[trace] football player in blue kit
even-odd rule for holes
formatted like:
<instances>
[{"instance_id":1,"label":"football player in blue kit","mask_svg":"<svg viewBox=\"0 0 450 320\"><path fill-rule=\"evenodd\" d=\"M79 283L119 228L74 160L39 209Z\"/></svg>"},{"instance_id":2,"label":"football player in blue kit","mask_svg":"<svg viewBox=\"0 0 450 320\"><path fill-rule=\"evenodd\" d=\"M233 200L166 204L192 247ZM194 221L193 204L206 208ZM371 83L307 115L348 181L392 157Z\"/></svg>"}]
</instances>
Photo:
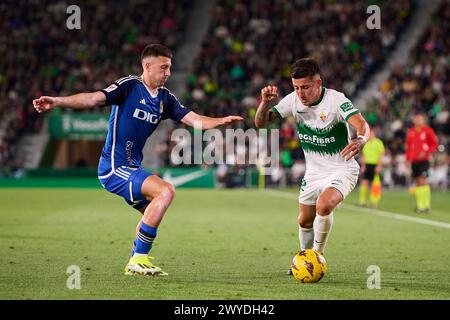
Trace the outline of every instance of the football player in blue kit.
<instances>
[{"instance_id":1,"label":"football player in blue kit","mask_svg":"<svg viewBox=\"0 0 450 320\"><path fill-rule=\"evenodd\" d=\"M180 104L177 99L164 85L170 75L172 52L166 47L159 44L150 44L145 47L141 54L141 62L144 73L140 76L129 76L119 79L105 89L90 93L81 93L65 97L42 96L32 102L38 113L61 107L75 109L87 109L97 106L112 105L107 138L98 164L98 179L105 189L124 198L128 204L142 213L142 217L137 226L135 239L131 257L125 268L125 275L168 275L161 268L154 265L150 260L149 252L151 248L161 221L175 194L174 188L171 184L144 170L141 166L143 155L142 151L146 141L162 120L169 119L200 129L208 129L242 120L240 116L229 116L221 118L212 118L199 115Z\"/></svg>"}]
</instances>

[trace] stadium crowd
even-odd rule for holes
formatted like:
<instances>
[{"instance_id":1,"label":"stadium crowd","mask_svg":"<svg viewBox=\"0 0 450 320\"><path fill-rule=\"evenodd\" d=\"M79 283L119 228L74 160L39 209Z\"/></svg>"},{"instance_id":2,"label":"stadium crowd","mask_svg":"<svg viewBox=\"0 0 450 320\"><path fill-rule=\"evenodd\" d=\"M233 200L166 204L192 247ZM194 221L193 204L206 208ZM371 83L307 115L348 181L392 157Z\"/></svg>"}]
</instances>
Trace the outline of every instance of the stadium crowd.
<instances>
[{"instance_id":1,"label":"stadium crowd","mask_svg":"<svg viewBox=\"0 0 450 320\"><path fill-rule=\"evenodd\" d=\"M68 4L64 1L32 0L0 4L0 82L0 175L9 175L21 164L14 161L18 139L27 132L36 132L41 128L43 118L36 113L31 102L34 98L44 95L64 95L100 89L124 75L133 74L140 74L139 55L144 46L149 43L164 43L175 51L183 36L190 2L186 0L171 0L112 2L89 1L79 4L81 28L77 30L67 29L66 21L71 14L66 13Z\"/></svg>"},{"instance_id":2,"label":"stadium crowd","mask_svg":"<svg viewBox=\"0 0 450 320\"><path fill-rule=\"evenodd\" d=\"M260 97L260 88L267 83L277 84L281 97L291 91L290 64L298 57L313 56L319 60L325 87L341 90L351 99L366 83L368 77L384 65L386 56L394 47L415 7L413 0L403 0L381 3L381 30L368 30L366 26L366 2L264 0L256 2L242 2L234 0L218 0L215 4L208 32L187 80L183 103L201 114L212 116L239 114L246 118L242 129L254 128L253 120ZM21 164L13 161L19 137L28 132L36 132L42 127L42 118L34 110L30 100L41 95L64 95L82 91L96 90L126 74L140 74L138 57L141 50L147 43L158 42L163 43L175 51L183 38L190 5L188 1L135 1L103 4L91 1L81 6L81 29L75 32L66 28L67 15L65 2L43 1L19 1L14 7L0 3L0 108L0 175L7 175ZM412 109L422 108L428 112L431 125L438 134L440 143L446 152L440 153L433 169L448 167L449 121L448 99L450 90L448 57L450 42L447 38L450 18L449 3L442 5L434 16L405 68L396 68L389 79L383 84L378 96L371 102L365 116L373 126L383 126L379 132L388 149L385 159L387 174L386 182L395 185L407 184L408 171L404 155L404 135L410 123L409 114ZM290 174L273 175L274 183L297 183L304 172L303 154L300 150L294 121L286 120L280 126L281 170L288 169ZM242 186L242 179L230 178L243 176L243 167L228 168L221 166L218 171L226 185ZM170 166L170 131L167 140L157 147L162 166Z\"/></svg>"},{"instance_id":3,"label":"stadium crowd","mask_svg":"<svg viewBox=\"0 0 450 320\"><path fill-rule=\"evenodd\" d=\"M370 32L366 26L366 4L363 0L350 3L323 1L289 1L285 0L250 2L244 2L221 0L216 3L209 29L209 33L205 38L202 49L196 59L188 80L184 102L210 116L236 112L249 116L247 126L252 126L255 108L261 87L269 81L279 86L282 95L292 91L290 75L290 65L297 58L313 55L321 64L321 71L327 87L343 90L350 97L362 87L368 75L379 68L385 54L391 50L407 21L412 9L412 0L403 0L392 3L385 3L382 9L382 29Z\"/></svg>"},{"instance_id":4,"label":"stadium crowd","mask_svg":"<svg viewBox=\"0 0 450 320\"><path fill-rule=\"evenodd\" d=\"M259 103L261 87L268 83L277 84L281 97L293 90L290 75L290 64L298 57L313 56L320 61L324 86L345 92L350 99L364 85L368 76L381 67L388 52L392 50L414 9L414 1L405 1L383 3L381 9L382 13L381 30L368 30L366 26L367 15L365 9L367 4L363 1L349 3L322 1L262 1L257 3L222 0L216 3L208 34L205 38L202 49L196 59L187 83L187 87L183 102L192 107L198 112L211 116L226 114L240 114L246 117L244 129L253 128L256 108ZM280 143L281 169L288 168L291 174L284 180L286 184L298 182L304 171L304 157L299 145L295 123L288 120L282 123L280 129ZM170 165L170 146L161 146L163 165ZM237 172L242 172L242 168L231 167L227 175L235 176ZM277 184L283 179L284 174L280 173L272 176ZM226 169L222 169L221 174L226 176Z\"/></svg>"}]
</instances>

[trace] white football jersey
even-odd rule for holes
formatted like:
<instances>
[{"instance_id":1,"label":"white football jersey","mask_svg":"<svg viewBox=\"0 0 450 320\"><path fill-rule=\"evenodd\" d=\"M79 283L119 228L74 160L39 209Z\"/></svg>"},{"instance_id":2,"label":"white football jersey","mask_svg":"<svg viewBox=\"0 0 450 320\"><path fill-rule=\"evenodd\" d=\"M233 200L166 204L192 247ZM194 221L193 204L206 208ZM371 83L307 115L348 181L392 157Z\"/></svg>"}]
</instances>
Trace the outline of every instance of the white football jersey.
<instances>
[{"instance_id":1,"label":"white football jersey","mask_svg":"<svg viewBox=\"0 0 450 320\"><path fill-rule=\"evenodd\" d=\"M340 154L340 153L350 141L350 134L348 126L346 122L352 115L359 113L359 110L355 108L349 99L342 93L335 90L323 87L320 99L311 106L306 106L302 104L295 91L284 97L272 110L280 119L293 116L296 122L300 143L305 155L307 171L316 171L317 173L330 174L330 170L349 169L353 171L360 170L357 161L353 158L347 162Z\"/></svg>"}]
</instances>

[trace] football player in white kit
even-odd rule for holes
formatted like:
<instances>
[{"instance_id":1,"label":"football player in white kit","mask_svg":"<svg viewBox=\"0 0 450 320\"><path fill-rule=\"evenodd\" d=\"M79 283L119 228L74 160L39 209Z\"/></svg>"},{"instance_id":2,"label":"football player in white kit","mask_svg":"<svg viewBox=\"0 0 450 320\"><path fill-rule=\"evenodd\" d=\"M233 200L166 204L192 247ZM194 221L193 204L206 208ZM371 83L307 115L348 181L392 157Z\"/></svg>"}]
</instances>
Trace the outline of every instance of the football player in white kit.
<instances>
[{"instance_id":1,"label":"football player in white kit","mask_svg":"<svg viewBox=\"0 0 450 320\"><path fill-rule=\"evenodd\" d=\"M294 91L286 96L275 105L278 94L277 87L270 85L265 87L261 90L262 100L258 108L255 119L256 128L264 128L278 117L282 119L290 116L295 118L301 146L305 154L306 166L306 173L301 183L299 201L300 213L298 217L299 229L300 250L311 249L323 254L333 223L333 210L353 189L356 185L359 173L359 166L354 156L359 153L369 137L370 130L367 122L344 94L335 90L323 87L318 63L314 59L305 58L296 61L292 66L291 74ZM351 141L348 124L355 128L357 133L357 138Z\"/></svg>"}]
</instances>

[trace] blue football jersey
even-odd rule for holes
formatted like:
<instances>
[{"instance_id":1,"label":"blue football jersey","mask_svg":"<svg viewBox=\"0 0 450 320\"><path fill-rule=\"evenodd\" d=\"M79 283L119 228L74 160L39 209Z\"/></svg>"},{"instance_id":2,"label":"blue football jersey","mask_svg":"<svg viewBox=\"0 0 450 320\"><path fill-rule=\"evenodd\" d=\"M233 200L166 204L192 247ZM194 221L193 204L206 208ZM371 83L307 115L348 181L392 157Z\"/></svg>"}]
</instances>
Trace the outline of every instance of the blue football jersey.
<instances>
[{"instance_id":1,"label":"blue football jersey","mask_svg":"<svg viewBox=\"0 0 450 320\"><path fill-rule=\"evenodd\" d=\"M136 76L127 76L116 81L107 88L102 90L106 97L105 105L111 105L112 108L109 120L109 128L105 143L99 163L98 174L103 177L111 175L115 169L121 166L127 166L136 167L140 166L143 158L143 149L147 139L154 132L161 120L168 119L179 121L191 110L181 105L177 98L165 87L159 88L156 96L152 96L149 90L140 77Z\"/></svg>"}]
</instances>

